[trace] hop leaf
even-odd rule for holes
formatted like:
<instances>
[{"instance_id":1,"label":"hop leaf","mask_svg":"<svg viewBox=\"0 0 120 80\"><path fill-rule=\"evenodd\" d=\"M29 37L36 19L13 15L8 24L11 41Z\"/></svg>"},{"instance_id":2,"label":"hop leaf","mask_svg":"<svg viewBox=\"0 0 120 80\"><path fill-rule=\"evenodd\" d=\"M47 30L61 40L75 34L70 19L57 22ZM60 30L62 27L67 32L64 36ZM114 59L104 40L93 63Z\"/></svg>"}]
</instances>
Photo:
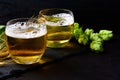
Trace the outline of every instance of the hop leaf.
<instances>
[{"instance_id":1,"label":"hop leaf","mask_svg":"<svg viewBox=\"0 0 120 80\"><path fill-rule=\"evenodd\" d=\"M2 49L6 46L5 35L5 31L4 33L5 27L4 25L0 25L0 49Z\"/></svg>"}]
</instances>

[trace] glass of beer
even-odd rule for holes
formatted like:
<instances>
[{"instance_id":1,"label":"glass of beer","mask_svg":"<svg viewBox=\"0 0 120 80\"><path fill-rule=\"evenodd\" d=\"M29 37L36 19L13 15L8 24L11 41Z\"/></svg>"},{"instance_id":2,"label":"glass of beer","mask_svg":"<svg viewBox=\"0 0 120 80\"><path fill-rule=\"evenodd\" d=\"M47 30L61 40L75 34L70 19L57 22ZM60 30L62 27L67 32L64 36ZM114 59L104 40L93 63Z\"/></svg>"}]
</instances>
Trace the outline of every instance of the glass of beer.
<instances>
[{"instance_id":1,"label":"glass of beer","mask_svg":"<svg viewBox=\"0 0 120 80\"><path fill-rule=\"evenodd\" d=\"M72 36L73 28L74 19L73 12L69 10L65 9L57 9L59 8L55 9L53 8L51 9L44 9L39 12L39 17L38 21L39 23L44 22L45 22L47 29L48 33L47 31L47 47L54 48L62 48L66 46L69 42Z\"/></svg>"},{"instance_id":2,"label":"glass of beer","mask_svg":"<svg viewBox=\"0 0 120 80\"><path fill-rule=\"evenodd\" d=\"M23 18L18 18L16 19L15 19L8 21L6 27L5 32L7 39L6 38L7 42L7 45L9 52L10 55L13 60L14 61L19 64L31 64L38 63L44 53L46 46L46 36L47 32L46 25L43 23L39 23L38 25L37 20L33 19Z\"/></svg>"}]
</instances>

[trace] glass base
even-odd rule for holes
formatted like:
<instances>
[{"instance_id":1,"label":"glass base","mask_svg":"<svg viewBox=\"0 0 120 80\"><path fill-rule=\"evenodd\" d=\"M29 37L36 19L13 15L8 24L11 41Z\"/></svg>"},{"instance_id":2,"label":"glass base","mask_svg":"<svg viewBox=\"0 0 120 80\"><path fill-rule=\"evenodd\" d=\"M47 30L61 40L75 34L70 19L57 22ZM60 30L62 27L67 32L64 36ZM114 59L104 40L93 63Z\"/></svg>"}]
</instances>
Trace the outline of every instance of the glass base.
<instances>
[{"instance_id":1,"label":"glass base","mask_svg":"<svg viewBox=\"0 0 120 80\"><path fill-rule=\"evenodd\" d=\"M11 56L12 59L15 63L20 64L26 65L38 63L40 60L42 56L43 55L37 56L39 55L35 56Z\"/></svg>"},{"instance_id":2,"label":"glass base","mask_svg":"<svg viewBox=\"0 0 120 80\"><path fill-rule=\"evenodd\" d=\"M58 42L52 42L48 41L47 46L47 47L52 48L62 48L64 47L69 43L67 42L62 43Z\"/></svg>"}]
</instances>

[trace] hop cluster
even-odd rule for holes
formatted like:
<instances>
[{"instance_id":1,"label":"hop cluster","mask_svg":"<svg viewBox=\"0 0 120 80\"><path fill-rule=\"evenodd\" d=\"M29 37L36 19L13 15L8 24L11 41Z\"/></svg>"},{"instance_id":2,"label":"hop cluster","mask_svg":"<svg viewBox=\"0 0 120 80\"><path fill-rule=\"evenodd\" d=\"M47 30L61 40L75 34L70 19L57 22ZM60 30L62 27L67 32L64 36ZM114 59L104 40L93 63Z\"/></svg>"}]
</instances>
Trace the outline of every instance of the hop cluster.
<instances>
[{"instance_id":1,"label":"hop cluster","mask_svg":"<svg viewBox=\"0 0 120 80\"><path fill-rule=\"evenodd\" d=\"M84 32L81 25L80 27L78 23L74 23L74 26L73 35L78 42L80 44L87 45L85 44L90 44L90 49L93 51L98 52L96 53L104 51L103 50L103 42L106 41L110 40L113 36L113 34L111 30L101 30L97 33L95 33L93 29L88 29L90 28L85 29L85 30Z\"/></svg>"}]
</instances>

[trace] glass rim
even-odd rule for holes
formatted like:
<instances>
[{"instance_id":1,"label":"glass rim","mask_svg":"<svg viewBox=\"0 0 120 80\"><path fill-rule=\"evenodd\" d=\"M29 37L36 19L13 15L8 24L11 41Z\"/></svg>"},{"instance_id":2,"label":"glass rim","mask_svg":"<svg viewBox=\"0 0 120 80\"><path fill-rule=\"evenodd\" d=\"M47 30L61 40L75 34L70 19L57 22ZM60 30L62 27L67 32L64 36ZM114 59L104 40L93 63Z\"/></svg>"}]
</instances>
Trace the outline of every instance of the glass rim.
<instances>
[{"instance_id":1,"label":"glass rim","mask_svg":"<svg viewBox=\"0 0 120 80\"><path fill-rule=\"evenodd\" d=\"M9 25L11 22L19 20L26 20L30 18L13 18L15 19L8 20L6 24L7 25Z\"/></svg>"},{"instance_id":2,"label":"glass rim","mask_svg":"<svg viewBox=\"0 0 120 80\"><path fill-rule=\"evenodd\" d=\"M29 21L29 19L31 19L31 18L25 17L25 18L15 18L7 21L6 26L11 24L11 22L17 23L16 22L24 22L24 20L26 20L25 22ZM43 25L43 24L45 25L45 23L43 22L42 23L39 23L39 22L33 22L33 23L36 23L36 24ZM37 18L32 18L35 19L37 21ZM16 21L16 22L13 21ZM22 21L23 20L23 21Z\"/></svg>"},{"instance_id":3,"label":"glass rim","mask_svg":"<svg viewBox=\"0 0 120 80\"><path fill-rule=\"evenodd\" d=\"M63 8L45 8L47 9L43 9L39 11L39 15L47 15L42 13L44 12L47 11L57 10L61 11L65 11L70 12L70 13L73 17L73 12L71 10Z\"/></svg>"}]
</instances>

